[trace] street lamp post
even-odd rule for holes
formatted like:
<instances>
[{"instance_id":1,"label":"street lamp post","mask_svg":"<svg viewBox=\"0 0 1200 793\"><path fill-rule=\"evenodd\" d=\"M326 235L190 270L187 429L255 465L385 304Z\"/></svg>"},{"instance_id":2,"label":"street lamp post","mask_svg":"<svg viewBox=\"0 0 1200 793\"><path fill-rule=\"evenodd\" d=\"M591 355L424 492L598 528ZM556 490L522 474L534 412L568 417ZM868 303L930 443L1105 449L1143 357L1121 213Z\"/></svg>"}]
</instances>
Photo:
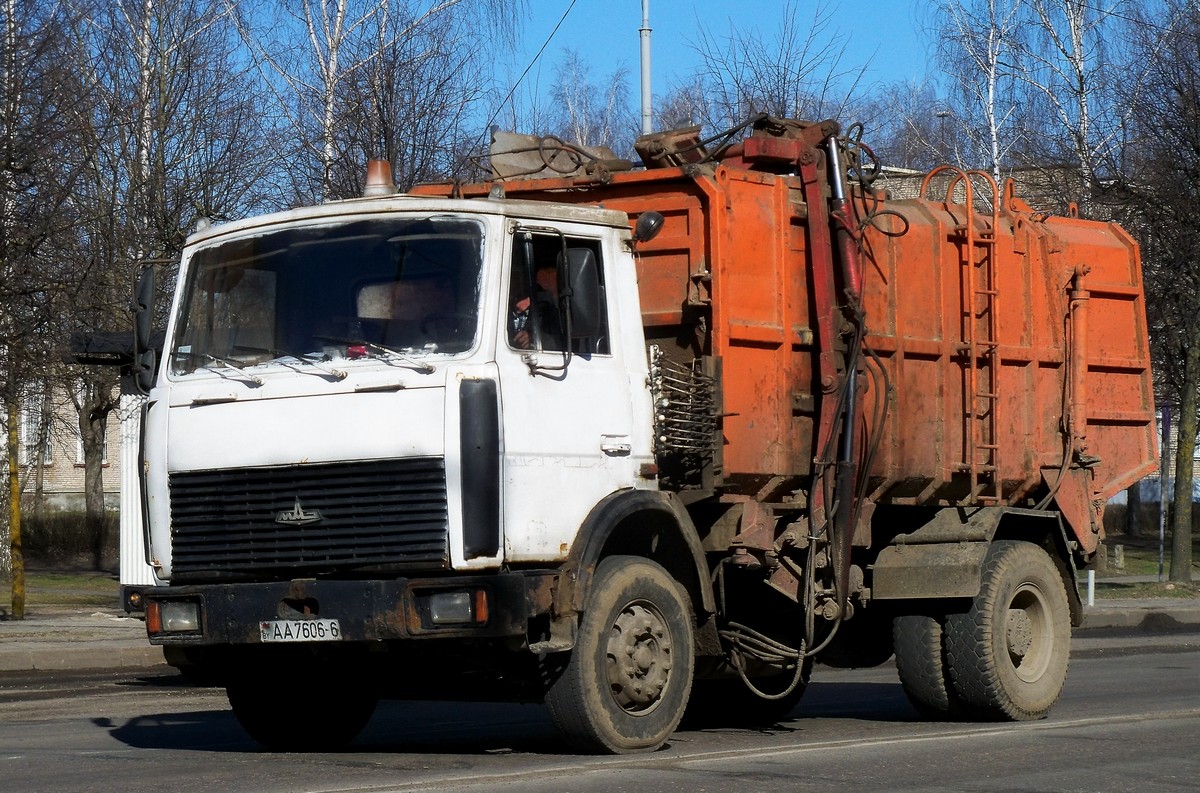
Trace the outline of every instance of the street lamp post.
<instances>
[{"instance_id":1,"label":"street lamp post","mask_svg":"<svg viewBox=\"0 0 1200 793\"><path fill-rule=\"evenodd\" d=\"M939 121L939 130L938 157L945 163L949 163L950 157L948 152L946 128L946 120L951 116L951 112L947 109L943 109L936 112L935 116Z\"/></svg>"}]
</instances>

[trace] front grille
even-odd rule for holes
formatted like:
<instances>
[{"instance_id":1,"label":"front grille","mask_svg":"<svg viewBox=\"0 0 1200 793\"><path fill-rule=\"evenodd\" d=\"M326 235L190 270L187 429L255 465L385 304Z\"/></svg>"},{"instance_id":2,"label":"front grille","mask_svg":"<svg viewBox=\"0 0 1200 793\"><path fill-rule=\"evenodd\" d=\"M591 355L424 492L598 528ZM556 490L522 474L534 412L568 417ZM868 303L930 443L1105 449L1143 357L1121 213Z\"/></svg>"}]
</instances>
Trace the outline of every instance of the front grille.
<instances>
[{"instance_id":1,"label":"front grille","mask_svg":"<svg viewBox=\"0 0 1200 793\"><path fill-rule=\"evenodd\" d=\"M445 471L443 458L410 458L360 462L184 472L170 474L173 568L176 580L252 575L291 576L381 568L445 568L448 563L448 522ZM298 521L319 512L320 520L300 525ZM283 512L292 522L276 521Z\"/></svg>"}]
</instances>

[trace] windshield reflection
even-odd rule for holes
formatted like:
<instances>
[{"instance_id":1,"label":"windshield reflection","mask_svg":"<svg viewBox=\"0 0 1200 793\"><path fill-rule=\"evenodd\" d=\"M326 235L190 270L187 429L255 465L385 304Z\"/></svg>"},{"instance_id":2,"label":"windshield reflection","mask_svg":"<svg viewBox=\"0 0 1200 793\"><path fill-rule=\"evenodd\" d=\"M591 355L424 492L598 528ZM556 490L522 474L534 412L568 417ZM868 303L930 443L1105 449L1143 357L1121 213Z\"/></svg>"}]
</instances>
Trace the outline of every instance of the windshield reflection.
<instances>
[{"instance_id":1,"label":"windshield reflection","mask_svg":"<svg viewBox=\"0 0 1200 793\"><path fill-rule=\"evenodd\" d=\"M435 216L363 220L342 224L293 228L229 241L198 250L191 259L186 296L170 360L173 374L185 374L201 369L240 369L276 362L292 367L325 361L396 360L462 353L472 349L477 335L483 228L477 220ZM414 363L420 371L433 371L429 363Z\"/></svg>"}]
</instances>

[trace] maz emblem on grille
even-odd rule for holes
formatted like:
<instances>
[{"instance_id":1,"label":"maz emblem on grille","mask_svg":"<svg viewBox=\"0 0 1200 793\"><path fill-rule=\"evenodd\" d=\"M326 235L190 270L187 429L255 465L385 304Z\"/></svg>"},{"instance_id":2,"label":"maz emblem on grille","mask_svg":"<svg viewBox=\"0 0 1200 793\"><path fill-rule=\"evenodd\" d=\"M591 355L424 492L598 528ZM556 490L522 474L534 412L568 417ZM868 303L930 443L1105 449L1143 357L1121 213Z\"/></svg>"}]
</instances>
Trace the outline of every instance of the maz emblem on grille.
<instances>
[{"instance_id":1,"label":"maz emblem on grille","mask_svg":"<svg viewBox=\"0 0 1200 793\"><path fill-rule=\"evenodd\" d=\"M289 511L281 511L276 514L275 521L277 523L297 526L311 524L323 520L322 516L318 510L305 510L297 496L293 509Z\"/></svg>"}]
</instances>

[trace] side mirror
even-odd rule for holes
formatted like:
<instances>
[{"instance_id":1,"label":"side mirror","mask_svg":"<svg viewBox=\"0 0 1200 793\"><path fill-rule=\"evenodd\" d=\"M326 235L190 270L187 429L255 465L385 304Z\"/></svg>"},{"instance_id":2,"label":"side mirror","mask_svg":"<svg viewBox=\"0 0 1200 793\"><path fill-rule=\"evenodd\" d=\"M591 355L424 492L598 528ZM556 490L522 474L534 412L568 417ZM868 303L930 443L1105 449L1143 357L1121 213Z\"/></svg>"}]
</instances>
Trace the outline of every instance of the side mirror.
<instances>
[{"instance_id":1,"label":"side mirror","mask_svg":"<svg viewBox=\"0 0 1200 793\"><path fill-rule=\"evenodd\" d=\"M634 240L639 243L648 242L658 235L664 223L664 218L662 214L656 211L650 210L641 213L636 220L633 235Z\"/></svg>"},{"instance_id":2,"label":"side mirror","mask_svg":"<svg viewBox=\"0 0 1200 793\"><path fill-rule=\"evenodd\" d=\"M134 361L132 367L135 381L139 389L144 393L148 392L153 385L156 366L156 355L151 338L151 328L154 311L155 273L153 267L149 266L144 269L138 279L135 291L134 322Z\"/></svg>"},{"instance_id":3,"label":"side mirror","mask_svg":"<svg viewBox=\"0 0 1200 793\"><path fill-rule=\"evenodd\" d=\"M568 310L570 311L569 321L570 334L572 339L597 337L602 331L603 306L597 261L593 251L587 248L571 248L567 250L566 273L570 299Z\"/></svg>"}]
</instances>

